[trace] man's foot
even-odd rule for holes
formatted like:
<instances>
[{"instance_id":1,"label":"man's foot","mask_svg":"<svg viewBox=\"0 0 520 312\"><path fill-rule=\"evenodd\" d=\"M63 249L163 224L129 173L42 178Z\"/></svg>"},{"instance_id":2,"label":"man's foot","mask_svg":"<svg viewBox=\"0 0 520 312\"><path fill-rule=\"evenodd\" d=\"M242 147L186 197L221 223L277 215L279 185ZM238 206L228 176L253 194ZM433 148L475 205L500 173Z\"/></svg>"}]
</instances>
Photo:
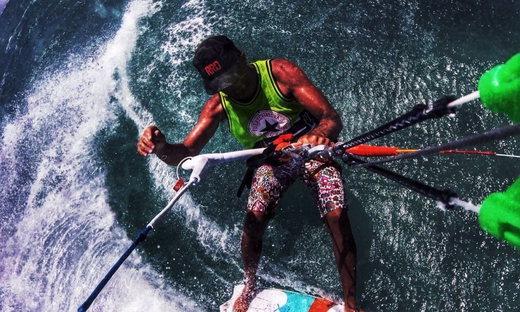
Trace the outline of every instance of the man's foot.
<instances>
[{"instance_id":1,"label":"man's foot","mask_svg":"<svg viewBox=\"0 0 520 312\"><path fill-rule=\"evenodd\" d=\"M233 306L234 312L245 312L248 310L249 306L256 295L258 290L256 284L257 283L246 283L241 295L238 297Z\"/></svg>"}]
</instances>

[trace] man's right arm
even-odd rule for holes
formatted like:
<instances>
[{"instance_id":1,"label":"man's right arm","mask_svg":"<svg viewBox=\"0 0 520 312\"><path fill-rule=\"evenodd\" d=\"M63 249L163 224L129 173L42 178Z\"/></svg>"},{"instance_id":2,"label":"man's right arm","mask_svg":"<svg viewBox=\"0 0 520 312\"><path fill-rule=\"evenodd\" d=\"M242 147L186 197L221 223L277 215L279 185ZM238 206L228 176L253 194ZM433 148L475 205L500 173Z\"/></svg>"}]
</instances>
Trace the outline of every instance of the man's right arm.
<instances>
[{"instance_id":1,"label":"man's right arm","mask_svg":"<svg viewBox=\"0 0 520 312\"><path fill-rule=\"evenodd\" d=\"M138 152L144 156L154 153L164 162L170 165L177 165L185 157L198 155L215 133L220 122L226 117L220 102L219 95L215 95L205 104L197 123L186 137L183 143L177 143L173 144L167 143L164 135L157 127L153 125L146 128L138 142L137 147Z\"/></svg>"}]
</instances>

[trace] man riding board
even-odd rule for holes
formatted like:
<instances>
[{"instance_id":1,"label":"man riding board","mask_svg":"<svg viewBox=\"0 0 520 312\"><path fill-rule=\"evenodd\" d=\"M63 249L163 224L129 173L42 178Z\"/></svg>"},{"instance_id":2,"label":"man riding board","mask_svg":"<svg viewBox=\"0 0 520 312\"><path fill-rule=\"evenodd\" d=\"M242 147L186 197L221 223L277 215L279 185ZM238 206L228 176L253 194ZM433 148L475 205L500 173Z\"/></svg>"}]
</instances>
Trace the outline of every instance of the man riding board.
<instances>
[{"instance_id":1,"label":"man riding board","mask_svg":"<svg viewBox=\"0 0 520 312\"><path fill-rule=\"evenodd\" d=\"M230 39L224 36L215 36L206 39L197 48L193 62L203 79L206 92L212 96L204 105L198 121L182 143L168 144L164 135L154 124L146 128L137 145L138 152L144 156L155 153L164 163L175 166L185 157L198 155L215 133L220 123L226 119L231 133L245 148L266 147L282 134L291 133L295 144L332 145L337 139L342 127L339 115L322 93L298 66L285 59L274 59L258 61L250 64L246 61L245 53L239 50ZM246 280L243 292L234 304L234 311L241 312L247 310L257 291L256 275L261 254L263 235L281 197L296 179L301 179L308 187L316 202L321 216L331 235L336 263L342 283L345 311L358 311L355 300L356 288L356 247L350 225L339 166L329 159L310 159L302 165L296 166L290 162L279 165L264 164L257 168L251 183L241 244Z\"/></svg>"}]
</instances>

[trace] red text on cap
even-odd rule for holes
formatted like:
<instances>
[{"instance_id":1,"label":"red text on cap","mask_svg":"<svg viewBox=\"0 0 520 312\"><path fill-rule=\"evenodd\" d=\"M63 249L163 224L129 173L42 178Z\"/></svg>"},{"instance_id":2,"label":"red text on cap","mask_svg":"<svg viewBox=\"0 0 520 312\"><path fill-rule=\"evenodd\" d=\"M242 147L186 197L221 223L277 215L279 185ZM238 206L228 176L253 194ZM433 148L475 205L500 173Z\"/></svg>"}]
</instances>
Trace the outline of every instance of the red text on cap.
<instances>
[{"instance_id":1,"label":"red text on cap","mask_svg":"<svg viewBox=\"0 0 520 312\"><path fill-rule=\"evenodd\" d=\"M222 69L222 67L218 61L214 61L214 62L206 66L205 69L206 73L210 76L214 74L220 70Z\"/></svg>"}]
</instances>

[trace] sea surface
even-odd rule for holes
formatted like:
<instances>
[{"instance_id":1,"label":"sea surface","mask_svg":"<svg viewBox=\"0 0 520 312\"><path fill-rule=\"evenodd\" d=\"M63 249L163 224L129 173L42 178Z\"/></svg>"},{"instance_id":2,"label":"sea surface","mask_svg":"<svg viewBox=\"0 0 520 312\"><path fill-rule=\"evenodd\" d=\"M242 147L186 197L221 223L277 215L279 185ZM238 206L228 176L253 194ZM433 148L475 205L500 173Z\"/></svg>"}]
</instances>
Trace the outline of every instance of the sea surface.
<instances>
[{"instance_id":1,"label":"sea surface","mask_svg":"<svg viewBox=\"0 0 520 312\"><path fill-rule=\"evenodd\" d=\"M339 138L344 142L409 111L415 104L430 104L446 94L460 97L475 91L481 74L520 52L520 2L516 0L349 0L254 0L191 1L113 0L70 1L1 0L0 7L0 311L76 311L136 237L175 194L172 188L177 178L176 167L169 167L154 157L143 158L136 151L136 143L145 126L154 123L166 133L169 142L181 142L194 124L207 97L191 60L197 44L207 36L223 33L233 39L250 61L275 57L286 58L298 64L338 110L345 126ZM358 303L367 311L513 311L520 306L520 251L482 231L476 213L459 208L443 212L434 201L364 169L344 167L343 173L358 250ZM246 169L243 161L215 167L183 197L122 265L88 311L216 311L244 278L239 247L246 197L234 196ZM261 286L291 289L341 300L341 291L328 234L304 185L297 182L284 198L267 232L259 276ZM492 192L503 191L520 176L520 160L509 157L443 154L389 163L384 167L437 188L454 190L460 199L478 205ZM431 146L511 124L504 115L491 113L478 99L460 107L454 116L431 120L370 143L411 149ZM240 150L223 123L203 153ZM467 147L505 154L520 154L518 137ZM187 179L189 172L179 170L180 176Z\"/></svg>"}]
</instances>

